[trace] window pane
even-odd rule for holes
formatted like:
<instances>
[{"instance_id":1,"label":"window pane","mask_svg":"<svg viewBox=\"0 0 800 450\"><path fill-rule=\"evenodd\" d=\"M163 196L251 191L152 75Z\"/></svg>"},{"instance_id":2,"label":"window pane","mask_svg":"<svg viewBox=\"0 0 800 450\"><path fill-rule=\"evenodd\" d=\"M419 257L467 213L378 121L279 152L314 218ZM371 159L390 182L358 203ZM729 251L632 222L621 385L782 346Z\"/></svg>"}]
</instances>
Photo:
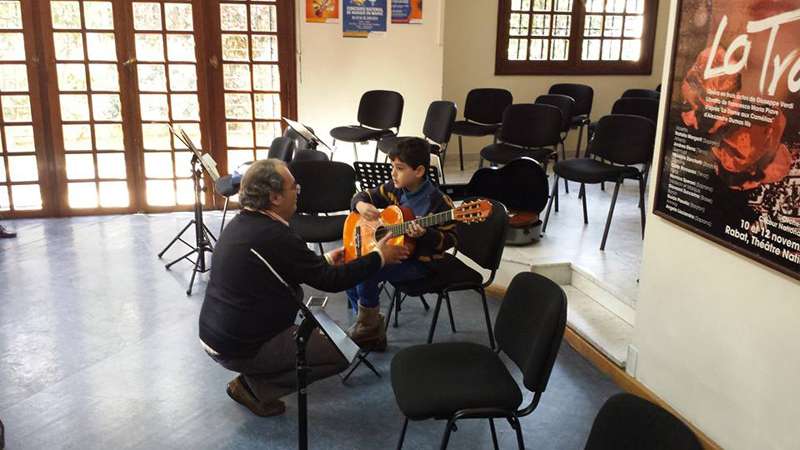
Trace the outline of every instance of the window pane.
<instances>
[{"instance_id":1,"label":"window pane","mask_svg":"<svg viewBox=\"0 0 800 450\"><path fill-rule=\"evenodd\" d=\"M536 11L551 11L552 7L552 0L533 0L533 10Z\"/></svg>"},{"instance_id":2,"label":"window pane","mask_svg":"<svg viewBox=\"0 0 800 450\"><path fill-rule=\"evenodd\" d=\"M603 24L603 15L587 15L585 19L584 36L589 37L598 37L602 36Z\"/></svg>"},{"instance_id":3,"label":"window pane","mask_svg":"<svg viewBox=\"0 0 800 450\"><path fill-rule=\"evenodd\" d=\"M623 16L605 16L604 37L622 37L623 21Z\"/></svg>"},{"instance_id":4,"label":"window pane","mask_svg":"<svg viewBox=\"0 0 800 450\"><path fill-rule=\"evenodd\" d=\"M228 171L229 173L233 171L238 167L243 164L254 160L254 152L251 150L230 150L227 152L228 162Z\"/></svg>"},{"instance_id":5,"label":"window pane","mask_svg":"<svg viewBox=\"0 0 800 450\"><path fill-rule=\"evenodd\" d=\"M247 6L242 4L228 4L222 3L220 7L221 27L222 31L247 31Z\"/></svg>"},{"instance_id":6,"label":"window pane","mask_svg":"<svg viewBox=\"0 0 800 450\"><path fill-rule=\"evenodd\" d=\"M68 183L68 198L69 206L76 209L85 208L97 208L98 204L96 184L92 182L93 183Z\"/></svg>"},{"instance_id":7,"label":"window pane","mask_svg":"<svg viewBox=\"0 0 800 450\"><path fill-rule=\"evenodd\" d=\"M571 20L571 16L567 15L555 15L553 22L553 36L559 36L566 37L570 36Z\"/></svg>"},{"instance_id":8,"label":"window pane","mask_svg":"<svg viewBox=\"0 0 800 450\"><path fill-rule=\"evenodd\" d=\"M240 35L222 34L222 44L223 60L230 61L249 61L249 41L247 35Z\"/></svg>"},{"instance_id":9,"label":"window pane","mask_svg":"<svg viewBox=\"0 0 800 450\"><path fill-rule=\"evenodd\" d=\"M92 104L94 120L103 121L122 121L121 104L119 95L115 94L92 94Z\"/></svg>"},{"instance_id":10,"label":"window pane","mask_svg":"<svg viewBox=\"0 0 800 450\"><path fill-rule=\"evenodd\" d=\"M167 96L163 94L140 94L140 101L141 115L143 120L154 121L169 121L168 112Z\"/></svg>"},{"instance_id":11,"label":"window pane","mask_svg":"<svg viewBox=\"0 0 800 450\"><path fill-rule=\"evenodd\" d=\"M552 40L550 60L564 61L568 60L569 52L569 39L554 39Z\"/></svg>"},{"instance_id":12,"label":"window pane","mask_svg":"<svg viewBox=\"0 0 800 450\"><path fill-rule=\"evenodd\" d=\"M272 65L256 64L252 66L253 70L253 86L255 90L280 91L280 78L278 65Z\"/></svg>"},{"instance_id":13,"label":"window pane","mask_svg":"<svg viewBox=\"0 0 800 450\"><path fill-rule=\"evenodd\" d=\"M642 36L643 26L643 16L626 16L625 21L624 32L624 36L627 37L638 38Z\"/></svg>"},{"instance_id":14,"label":"window pane","mask_svg":"<svg viewBox=\"0 0 800 450\"><path fill-rule=\"evenodd\" d=\"M530 0L512 0L512 4L511 9L514 11L529 11L530 9Z\"/></svg>"},{"instance_id":15,"label":"window pane","mask_svg":"<svg viewBox=\"0 0 800 450\"><path fill-rule=\"evenodd\" d=\"M8 156L9 172L9 180L13 182L38 181L38 169L36 157L32 155L26 156Z\"/></svg>"},{"instance_id":16,"label":"window pane","mask_svg":"<svg viewBox=\"0 0 800 450\"><path fill-rule=\"evenodd\" d=\"M249 91L251 88L251 81L250 66L247 64L224 64L223 68L224 86L224 90L245 91Z\"/></svg>"},{"instance_id":17,"label":"window pane","mask_svg":"<svg viewBox=\"0 0 800 450\"><path fill-rule=\"evenodd\" d=\"M508 60L527 60L527 55L528 41L525 39L510 39L508 49Z\"/></svg>"},{"instance_id":18,"label":"window pane","mask_svg":"<svg viewBox=\"0 0 800 450\"><path fill-rule=\"evenodd\" d=\"M177 35L167 35L168 61L174 61L195 62L195 44L193 35L187 34L181 34Z\"/></svg>"},{"instance_id":19,"label":"window pane","mask_svg":"<svg viewBox=\"0 0 800 450\"><path fill-rule=\"evenodd\" d=\"M110 179L125 179L126 177L125 155L121 153L99 153L97 156L97 165L99 178Z\"/></svg>"},{"instance_id":20,"label":"window pane","mask_svg":"<svg viewBox=\"0 0 800 450\"><path fill-rule=\"evenodd\" d=\"M25 56L24 39L22 33L0 33L0 61L25 61Z\"/></svg>"},{"instance_id":21,"label":"window pane","mask_svg":"<svg viewBox=\"0 0 800 450\"><path fill-rule=\"evenodd\" d=\"M140 61L164 61L164 47L162 35L158 34L145 34L137 33L135 37L135 44L137 59Z\"/></svg>"},{"instance_id":22,"label":"window pane","mask_svg":"<svg viewBox=\"0 0 800 450\"><path fill-rule=\"evenodd\" d=\"M586 0L586 12L597 12L602 13L604 10L604 6L605 0Z\"/></svg>"},{"instance_id":23,"label":"window pane","mask_svg":"<svg viewBox=\"0 0 800 450\"><path fill-rule=\"evenodd\" d=\"M624 13L626 5L626 0L607 0L606 7L606 13Z\"/></svg>"},{"instance_id":24,"label":"window pane","mask_svg":"<svg viewBox=\"0 0 800 450\"><path fill-rule=\"evenodd\" d=\"M276 5L251 5L251 31L258 32L277 32L277 20Z\"/></svg>"},{"instance_id":25,"label":"window pane","mask_svg":"<svg viewBox=\"0 0 800 450\"><path fill-rule=\"evenodd\" d=\"M161 18L161 9L159 3L153 3L133 2L134 24L134 29L138 31L159 31L162 29Z\"/></svg>"},{"instance_id":26,"label":"window pane","mask_svg":"<svg viewBox=\"0 0 800 450\"><path fill-rule=\"evenodd\" d=\"M27 70L25 64L4 64L0 66L0 92L28 92L28 83Z\"/></svg>"},{"instance_id":27,"label":"window pane","mask_svg":"<svg viewBox=\"0 0 800 450\"><path fill-rule=\"evenodd\" d=\"M259 147L266 147L270 146L273 140L277 137L281 136L282 132L280 126L280 122L256 122L256 145Z\"/></svg>"},{"instance_id":28,"label":"window pane","mask_svg":"<svg viewBox=\"0 0 800 450\"><path fill-rule=\"evenodd\" d=\"M91 89L95 91L119 91L118 72L116 64L89 64L90 76L90 81Z\"/></svg>"},{"instance_id":29,"label":"window pane","mask_svg":"<svg viewBox=\"0 0 800 450\"><path fill-rule=\"evenodd\" d=\"M278 48L277 37L273 35L257 35L252 37L252 43L253 47L252 51L253 55L252 57L253 61L278 61Z\"/></svg>"},{"instance_id":30,"label":"window pane","mask_svg":"<svg viewBox=\"0 0 800 450\"><path fill-rule=\"evenodd\" d=\"M87 91L85 64L57 64L57 74L59 90L64 91Z\"/></svg>"},{"instance_id":31,"label":"window pane","mask_svg":"<svg viewBox=\"0 0 800 450\"><path fill-rule=\"evenodd\" d=\"M10 210L10 201L9 197L8 188L5 186L0 185L0 211L6 211ZM0 159L0 182L4 182L5 180L4 162Z\"/></svg>"},{"instance_id":32,"label":"window pane","mask_svg":"<svg viewBox=\"0 0 800 450\"><path fill-rule=\"evenodd\" d=\"M629 61L638 61L641 56L641 40L638 39L634 40L624 40L622 50L622 60Z\"/></svg>"},{"instance_id":33,"label":"window pane","mask_svg":"<svg viewBox=\"0 0 800 450\"><path fill-rule=\"evenodd\" d=\"M527 36L529 33L529 24L530 16L527 14L511 14L510 19L510 36Z\"/></svg>"},{"instance_id":34,"label":"window pane","mask_svg":"<svg viewBox=\"0 0 800 450\"><path fill-rule=\"evenodd\" d=\"M626 12L630 14L644 14L644 0L627 0Z\"/></svg>"},{"instance_id":35,"label":"window pane","mask_svg":"<svg viewBox=\"0 0 800 450\"><path fill-rule=\"evenodd\" d=\"M121 124L94 124L95 133L96 147L99 150L111 150L124 151L123 129Z\"/></svg>"},{"instance_id":36,"label":"window pane","mask_svg":"<svg viewBox=\"0 0 800 450\"><path fill-rule=\"evenodd\" d=\"M149 92L166 92L167 88L167 81L165 67L163 64L139 64L137 68L139 89L140 91Z\"/></svg>"},{"instance_id":37,"label":"window pane","mask_svg":"<svg viewBox=\"0 0 800 450\"><path fill-rule=\"evenodd\" d=\"M27 95L6 95L2 97L2 108L3 120L7 122L31 122L32 120L29 96Z\"/></svg>"},{"instance_id":38,"label":"window pane","mask_svg":"<svg viewBox=\"0 0 800 450\"><path fill-rule=\"evenodd\" d=\"M40 186L38 185L16 185L11 187L11 191L14 201L14 206L16 210L37 210L42 208L42 204Z\"/></svg>"},{"instance_id":39,"label":"window pane","mask_svg":"<svg viewBox=\"0 0 800 450\"><path fill-rule=\"evenodd\" d=\"M171 94L172 119L177 121L186 120L199 120L199 104L197 95L193 94Z\"/></svg>"},{"instance_id":40,"label":"window pane","mask_svg":"<svg viewBox=\"0 0 800 450\"><path fill-rule=\"evenodd\" d=\"M143 145L146 150L170 150L172 149L170 132L166 124L142 124L143 138Z\"/></svg>"},{"instance_id":41,"label":"window pane","mask_svg":"<svg viewBox=\"0 0 800 450\"><path fill-rule=\"evenodd\" d=\"M175 193L174 182L171 180L149 180L146 182L147 196L146 194L148 204L154 206L175 206Z\"/></svg>"},{"instance_id":42,"label":"window pane","mask_svg":"<svg viewBox=\"0 0 800 450\"><path fill-rule=\"evenodd\" d=\"M170 89L174 91L197 91L197 80L196 69L194 65L180 64L169 64L169 79Z\"/></svg>"},{"instance_id":43,"label":"window pane","mask_svg":"<svg viewBox=\"0 0 800 450\"><path fill-rule=\"evenodd\" d=\"M237 147L252 148L254 140L253 131L253 127L251 122L227 122L226 126L227 130L226 135L227 139L226 140L228 147Z\"/></svg>"},{"instance_id":44,"label":"window pane","mask_svg":"<svg viewBox=\"0 0 800 450\"><path fill-rule=\"evenodd\" d=\"M53 27L55 29L81 29L80 9L80 5L78 1L51 1L51 15Z\"/></svg>"},{"instance_id":45,"label":"window pane","mask_svg":"<svg viewBox=\"0 0 800 450\"><path fill-rule=\"evenodd\" d=\"M255 119L281 119L281 106L279 94L254 94L255 112Z\"/></svg>"},{"instance_id":46,"label":"window pane","mask_svg":"<svg viewBox=\"0 0 800 450\"><path fill-rule=\"evenodd\" d=\"M95 170L93 156L90 154L69 154L65 156L66 160L66 166L67 178L71 180L91 179L95 179Z\"/></svg>"},{"instance_id":47,"label":"window pane","mask_svg":"<svg viewBox=\"0 0 800 450\"><path fill-rule=\"evenodd\" d=\"M189 151L177 151L174 153L175 163L175 177L181 177L186 178L191 177L192 173L191 169L192 169L191 161L193 153Z\"/></svg>"},{"instance_id":48,"label":"window pane","mask_svg":"<svg viewBox=\"0 0 800 450\"><path fill-rule=\"evenodd\" d=\"M35 148L33 127L29 125L25 125L21 126L5 126L5 143L7 152L35 152Z\"/></svg>"},{"instance_id":49,"label":"window pane","mask_svg":"<svg viewBox=\"0 0 800 450\"><path fill-rule=\"evenodd\" d=\"M225 104L226 118L233 119L252 119L252 108L250 94L239 94L225 93Z\"/></svg>"},{"instance_id":50,"label":"window pane","mask_svg":"<svg viewBox=\"0 0 800 450\"><path fill-rule=\"evenodd\" d=\"M90 126L87 124L68 124L62 126L62 131L65 150L70 151L85 151L92 150L92 139Z\"/></svg>"},{"instance_id":51,"label":"window pane","mask_svg":"<svg viewBox=\"0 0 800 450\"><path fill-rule=\"evenodd\" d=\"M171 153L165 152L147 152L145 155L145 175L149 178L173 178L173 165Z\"/></svg>"},{"instance_id":52,"label":"window pane","mask_svg":"<svg viewBox=\"0 0 800 450\"><path fill-rule=\"evenodd\" d=\"M571 0L555 0L554 10L557 12L572 12L573 1Z\"/></svg>"},{"instance_id":53,"label":"window pane","mask_svg":"<svg viewBox=\"0 0 800 450\"><path fill-rule=\"evenodd\" d=\"M551 16L546 14L534 14L533 17L533 23L531 35L534 36L550 36L550 26Z\"/></svg>"},{"instance_id":54,"label":"window pane","mask_svg":"<svg viewBox=\"0 0 800 450\"><path fill-rule=\"evenodd\" d=\"M115 42L115 38L113 33L86 33L87 44L87 48L89 59L93 61L116 61L117 57Z\"/></svg>"},{"instance_id":55,"label":"window pane","mask_svg":"<svg viewBox=\"0 0 800 450\"><path fill-rule=\"evenodd\" d=\"M583 41L582 56L582 60L589 61L594 61L599 60L600 56L601 42L599 39L587 39Z\"/></svg>"},{"instance_id":56,"label":"window pane","mask_svg":"<svg viewBox=\"0 0 800 450\"><path fill-rule=\"evenodd\" d=\"M112 5L111 2L103 1L84 1L84 17L87 29L108 30L113 30L114 26Z\"/></svg>"},{"instance_id":57,"label":"window pane","mask_svg":"<svg viewBox=\"0 0 800 450\"><path fill-rule=\"evenodd\" d=\"M199 124L195 123L185 123L181 124L175 124L176 131L184 130L192 141L196 148L201 149L202 147L202 135L200 129ZM173 144L175 149L188 149L178 138L174 138Z\"/></svg>"},{"instance_id":58,"label":"window pane","mask_svg":"<svg viewBox=\"0 0 800 450\"><path fill-rule=\"evenodd\" d=\"M176 188L177 203L181 205L190 205L194 203L194 191L193 182L190 180L176 180Z\"/></svg>"},{"instance_id":59,"label":"window pane","mask_svg":"<svg viewBox=\"0 0 800 450\"><path fill-rule=\"evenodd\" d=\"M19 1L0 1L0 29L22 29L22 21L20 3Z\"/></svg>"},{"instance_id":60,"label":"window pane","mask_svg":"<svg viewBox=\"0 0 800 450\"><path fill-rule=\"evenodd\" d=\"M126 182L99 182L100 207L125 207L129 206L129 196Z\"/></svg>"},{"instance_id":61,"label":"window pane","mask_svg":"<svg viewBox=\"0 0 800 450\"><path fill-rule=\"evenodd\" d=\"M531 60L548 60L549 40L547 39L531 39L530 43L529 58Z\"/></svg>"},{"instance_id":62,"label":"window pane","mask_svg":"<svg viewBox=\"0 0 800 450\"><path fill-rule=\"evenodd\" d=\"M621 41L617 39L604 39L602 46L602 60L619 60L620 54Z\"/></svg>"},{"instance_id":63,"label":"window pane","mask_svg":"<svg viewBox=\"0 0 800 450\"><path fill-rule=\"evenodd\" d=\"M193 29L192 5L187 3L168 3L164 5L165 11L166 30L175 31L192 31Z\"/></svg>"},{"instance_id":64,"label":"window pane","mask_svg":"<svg viewBox=\"0 0 800 450\"><path fill-rule=\"evenodd\" d=\"M70 33L64 32L62 33L54 33L54 39L55 55L57 60L84 60L82 33Z\"/></svg>"}]
</instances>

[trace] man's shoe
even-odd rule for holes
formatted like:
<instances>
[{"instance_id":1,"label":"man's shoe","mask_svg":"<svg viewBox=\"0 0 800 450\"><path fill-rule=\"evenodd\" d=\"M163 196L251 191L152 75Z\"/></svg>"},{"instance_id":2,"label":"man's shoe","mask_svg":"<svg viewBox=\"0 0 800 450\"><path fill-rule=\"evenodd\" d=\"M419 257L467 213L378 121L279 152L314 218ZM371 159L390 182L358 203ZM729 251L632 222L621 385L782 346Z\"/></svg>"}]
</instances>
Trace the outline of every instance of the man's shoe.
<instances>
[{"instance_id":1,"label":"man's shoe","mask_svg":"<svg viewBox=\"0 0 800 450\"><path fill-rule=\"evenodd\" d=\"M0 225L0 238L14 238L17 236L17 232L13 232L4 227L5 226Z\"/></svg>"},{"instance_id":2,"label":"man's shoe","mask_svg":"<svg viewBox=\"0 0 800 450\"><path fill-rule=\"evenodd\" d=\"M386 350L387 342L383 316L379 312L379 306L369 308L358 304L358 315L356 321L347 331L348 336L363 350L381 352Z\"/></svg>"},{"instance_id":3,"label":"man's shoe","mask_svg":"<svg viewBox=\"0 0 800 450\"><path fill-rule=\"evenodd\" d=\"M260 402L245 385L240 376L238 376L228 384L226 392L233 400L248 408L251 412L261 417L267 417L279 415L284 413L286 409L285 404L280 400L275 400L265 403Z\"/></svg>"}]
</instances>

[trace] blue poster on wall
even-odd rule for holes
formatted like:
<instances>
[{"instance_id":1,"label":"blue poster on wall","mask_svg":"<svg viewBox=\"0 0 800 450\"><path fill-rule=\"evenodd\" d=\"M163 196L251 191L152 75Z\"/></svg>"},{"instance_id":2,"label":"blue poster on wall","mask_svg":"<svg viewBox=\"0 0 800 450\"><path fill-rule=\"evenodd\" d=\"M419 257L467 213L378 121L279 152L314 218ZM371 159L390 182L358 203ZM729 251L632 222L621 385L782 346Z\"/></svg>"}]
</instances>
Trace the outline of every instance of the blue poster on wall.
<instances>
[{"instance_id":1,"label":"blue poster on wall","mask_svg":"<svg viewBox=\"0 0 800 450\"><path fill-rule=\"evenodd\" d=\"M343 32L345 37L365 37L371 32L385 32L387 29L387 0L343 0Z\"/></svg>"}]
</instances>

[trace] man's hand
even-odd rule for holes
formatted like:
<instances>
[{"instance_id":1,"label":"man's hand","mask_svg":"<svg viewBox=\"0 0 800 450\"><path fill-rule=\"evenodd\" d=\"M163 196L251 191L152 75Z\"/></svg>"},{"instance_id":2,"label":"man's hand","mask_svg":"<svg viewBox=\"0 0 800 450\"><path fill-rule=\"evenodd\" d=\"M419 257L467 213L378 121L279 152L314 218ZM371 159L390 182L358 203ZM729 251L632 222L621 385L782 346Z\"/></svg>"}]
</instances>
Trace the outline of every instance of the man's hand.
<instances>
[{"instance_id":1,"label":"man's hand","mask_svg":"<svg viewBox=\"0 0 800 450\"><path fill-rule=\"evenodd\" d=\"M327 254L330 261L332 265L339 265L344 263L345 252L344 251L344 247L341 247L331 251Z\"/></svg>"},{"instance_id":2,"label":"man's hand","mask_svg":"<svg viewBox=\"0 0 800 450\"><path fill-rule=\"evenodd\" d=\"M411 222L408 226L407 230L405 234L412 238L418 238L426 233L426 229L421 226L415 222Z\"/></svg>"},{"instance_id":3,"label":"man's hand","mask_svg":"<svg viewBox=\"0 0 800 450\"><path fill-rule=\"evenodd\" d=\"M378 219L380 215L379 211L372 204L362 201L361 201L356 204L356 209L366 220L370 221L374 221Z\"/></svg>"},{"instance_id":4,"label":"man's hand","mask_svg":"<svg viewBox=\"0 0 800 450\"><path fill-rule=\"evenodd\" d=\"M385 265L399 263L408 258L409 252L406 247L393 245L388 244L388 240L395 236L388 235L388 234L380 240L376 245L381 253Z\"/></svg>"}]
</instances>

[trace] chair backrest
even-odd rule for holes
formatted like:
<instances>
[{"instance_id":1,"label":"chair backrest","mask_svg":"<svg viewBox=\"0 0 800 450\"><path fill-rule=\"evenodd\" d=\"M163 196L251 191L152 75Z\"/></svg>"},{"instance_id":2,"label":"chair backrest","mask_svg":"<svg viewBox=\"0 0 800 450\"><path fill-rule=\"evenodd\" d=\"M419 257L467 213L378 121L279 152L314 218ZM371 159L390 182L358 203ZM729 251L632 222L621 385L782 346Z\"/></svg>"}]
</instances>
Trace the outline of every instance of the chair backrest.
<instances>
[{"instance_id":1,"label":"chair backrest","mask_svg":"<svg viewBox=\"0 0 800 450\"><path fill-rule=\"evenodd\" d=\"M569 96L561 94L548 94L544 95L537 97L534 103L537 104L548 104L559 108L562 114L562 127L561 131L565 132L569 130L575 104L575 100Z\"/></svg>"},{"instance_id":2,"label":"chair backrest","mask_svg":"<svg viewBox=\"0 0 800 450\"><path fill-rule=\"evenodd\" d=\"M637 89L628 89L622 93L621 98L648 98L659 99L660 95L660 92L656 90L646 89Z\"/></svg>"},{"instance_id":3,"label":"chair backrest","mask_svg":"<svg viewBox=\"0 0 800 450\"><path fill-rule=\"evenodd\" d=\"M655 134L655 124L650 120L640 116L628 115L612 115L603 116L598 122L593 139L589 145L588 153L596 155L613 163L624 165L641 164L646 164L651 161L654 148Z\"/></svg>"},{"instance_id":4,"label":"chair backrest","mask_svg":"<svg viewBox=\"0 0 800 450\"><path fill-rule=\"evenodd\" d=\"M575 100L575 106L573 112L573 116L578 116L583 115L590 116L593 102L593 88L587 85L567 83L559 83L551 86L548 93L551 94L560 94L570 96Z\"/></svg>"},{"instance_id":5,"label":"chair backrest","mask_svg":"<svg viewBox=\"0 0 800 450\"><path fill-rule=\"evenodd\" d=\"M377 129L382 129L399 128L401 123L404 101L402 95L397 92L382 90L366 91L361 97L358 110L358 122L363 125Z\"/></svg>"},{"instance_id":6,"label":"chair backrest","mask_svg":"<svg viewBox=\"0 0 800 450\"><path fill-rule=\"evenodd\" d=\"M502 142L528 148L537 148L549 146L554 146L561 141L562 113L560 109L548 104L515 104L507 107L503 115L503 120L499 138Z\"/></svg>"},{"instance_id":7,"label":"chair backrest","mask_svg":"<svg viewBox=\"0 0 800 450\"><path fill-rule=\"evenodd\" d=\"M354 166L358 183L361 190L373 189L386 183L392 180L391 174L392 168L391 163L376 162L356 161ZM436 167L431 165L428 169L428 177L437 187L440 183L439 171Z\"/></svg>"},{"instance_id":8,"label":"chair backrest","mask_svg":"<svg viewBox=\"0 0 800 450\"><path fill-rule=\"evenodd\" d=\"M547 174L541 164L532 158L522 157L512 161L500 168L494 167L485 167L477 170L472 176L467 186L466 190L470 195L488 198L502 202L511 211L531 211L540 213L546 205L549 191Z\"/></svg>"},{"instance_id":9,"label":"chair backrest","mask_svg":"<svg viewBox=\"0 0 800 450\"><path fill-rule=\"evenodd\" d=\"M540 393L545 391L563 336L566 324L567 306L567 298L562 288L553 281L541 275L531 272L521 272L512 279L500 307L495 323L495 334L499 348L519 367L523 376L523 384L531 391Z\"/></svg>"},{"instance_id":10,"label":"chair backrest","mask_svg":"<svg viewBox=\"0 0 800 450\"><path fill-rule=\"evenodd\" d=\"M302 149L295 152L292 162L303 161L329 161L328 155L323 152L317 150L309 149Z\"/></svg>"},{"instance_id":11,"label":"chair backrest","mask_svg":"<svg viewBox=\"0 0 800 450\"><path fill-rule=\"evenodd\" d=\"M616 101L615 102L612 108L611 114L620 114L641 116L650 119L654 124L658 122L659 104L659 100L652 98L633 97L629 98L621 98Z\"/></svg>"},{"instance_id":12,"label":"chair backrest","mask_svg":"<svg viewBox=\"0 0 800 450\"><path fill-rule=\"evenodd\" d=\"M468 120L484 124L497 124L501 123L504 110L513 103L513 97L510 91L505 89L493 88L480 88L470 90L466 99L464 111L464 118Z\"/></svg>"},{"instance_id":13,"label":"chair backrest","mask_svg":"<svg viewBox=\"0 0 800 450\"><path fill-rule=\"evenodd\" d=\"M434 101L429 106L426 116L423 128L423 135L440 146L450 140L452 130L456 115L456 107L454 103L449 101Z\"/></svg>"},{"instance_id":14,"label":"chair backrest","mask_svg":"<svg viewBox=\"0 0 800 450\"><path fill-rule=\"evenodd\" d=\"M356 179L355 172L351 166L345 163L332 161L294 161L288 166L297 183L301 185L301 190L297 203L297 212L311 214L350 210L350 201L355 193L355 183Z\"/></svg>"},{"instance_id":15,"label":"chair backrest","mask_svg":"<svg viewBox=\"0 0 800 450\"><path fill-rule=\"evenodd\" d=\"M626 393L611 396L604 404L596 416L584 450L699 450L703 448L694 434L683 422L661 407L634 395Z\"/></svg>"},{"instance_id":16,"label":"chair backrest","mask_svg":"<svg viewBox=\"0 0 800 450\"><path fill-rule=\"evenodd\" d=\"M505 245L505 239L508 221L508 215L505 205L496 200L490 199L493 207L492 213L485 221L471 224L457 223L456 230L458 237L457 250L485 269L494 272L499 267ZM464 201L468 201L475 198L469 198Z\"/></svg>"},{"instance_id":17,"label":"chair backrest","mask_svg":"<svg viewBox=\"0 0 800 450\"><path fill-rule=\"evenodd\" d=\"M276 137L271 143L268 154L268 158L274 158L279 159L287 163L291 162L293 158L295 142L290 137Z\"/></svg>"}]
</instances>

